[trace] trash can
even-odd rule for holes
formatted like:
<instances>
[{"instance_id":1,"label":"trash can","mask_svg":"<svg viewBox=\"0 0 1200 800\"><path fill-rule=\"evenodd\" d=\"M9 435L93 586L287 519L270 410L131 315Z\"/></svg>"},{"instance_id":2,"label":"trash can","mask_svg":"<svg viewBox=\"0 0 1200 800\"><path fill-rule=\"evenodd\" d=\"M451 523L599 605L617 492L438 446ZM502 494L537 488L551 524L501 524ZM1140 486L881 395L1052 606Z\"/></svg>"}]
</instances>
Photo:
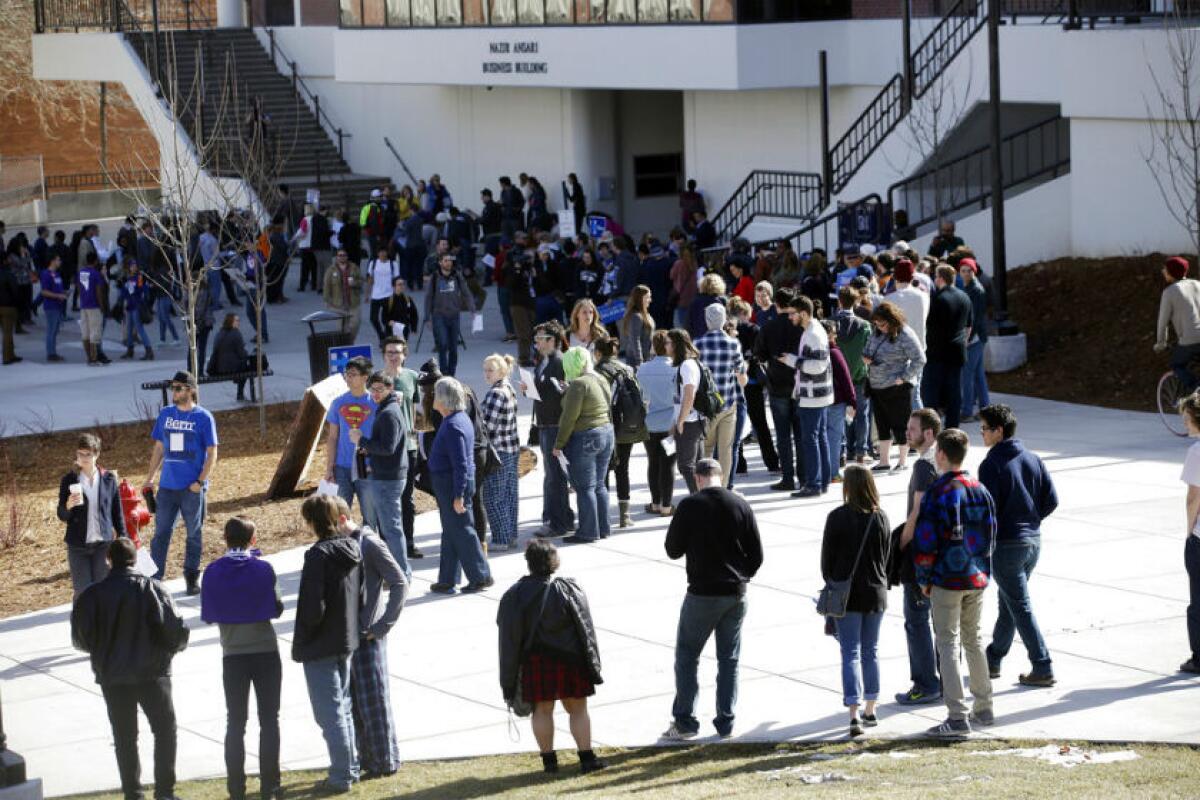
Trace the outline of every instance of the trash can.
<instances>
[{"instance_id":1,"label":"trash can","mask_svg":"<svg viewBox=\"0 0 1200 800\"><path fill-rule=\"evenodd\" d=\"M347 346L353 344L353 334L345 328L350 315L344 313L325 310L306 315L302 320L310 326L310 334L307 340L310 365L311 384L315 384L329 376L329 348ZM318 331L317 324L327 323L334 327L330 330Z\"/></svg>"}]
</instances>

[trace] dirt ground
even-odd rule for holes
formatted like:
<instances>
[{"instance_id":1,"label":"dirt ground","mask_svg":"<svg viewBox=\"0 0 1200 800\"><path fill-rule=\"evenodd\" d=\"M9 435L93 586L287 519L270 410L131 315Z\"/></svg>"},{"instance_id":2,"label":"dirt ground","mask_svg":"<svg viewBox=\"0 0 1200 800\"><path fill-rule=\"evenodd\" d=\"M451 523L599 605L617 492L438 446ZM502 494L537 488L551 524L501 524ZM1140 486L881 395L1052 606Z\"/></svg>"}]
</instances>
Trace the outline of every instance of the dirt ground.
<instances>
[{"instance_id":1,"label":"dirt ground","mask_svg":"<svg viewBox=\"0 0 1200 800\"><path fill-rule=\"evenodd\" d=\"M1160 295L1165 285L1160 273L1165 256L1158 254L1100 259L1062 259L1030 265L1010 273L1010 313L1027 337L1029 363L1012 373L988 375L991 390L1056 400L1140 411L1156 411L1155 394L1158 379L1168 367L1167 353L1155 354L1152 349ZM1193 260L1192 276L1197 275Z\"/></svg>"},{"instance_id":2,"label":"dirt ground","mask_svg":"<svg viewBox=\"0 0 1200 800\"><path fill-rule=\"evenodd\" d=\"M55 516L60 477L71 468L78 431L8 437L0 433L0 530L9 529L14 507L24 533L14 546L0 548L0 618L71 601L71 586L62 539L65 526ZM204 565L225 551L219 533L228 517L244 513L257 523L259 545L266 554L308 544L313 540L300 518L299 508L304 498L315 489L324 460L323 447L295 497L269 503L265 496L299 404L290 403L267 406L267 436L259 436L257 407L215 413L221 443L219 463L210 490L202 560ZM144 479L151 447L152 418L122 425L95 425L89 430L102 438L101 466L119 473L138 489ZM182 575L184 532L179 526L172 539L167 577ZM437 508L433 497L417 490L415 500L418 514ZM520 470L522 476L533 468L532 461L523 453ZM150 541L153 522L141 531L142 543Z\"/></svg>"}]
</instances>

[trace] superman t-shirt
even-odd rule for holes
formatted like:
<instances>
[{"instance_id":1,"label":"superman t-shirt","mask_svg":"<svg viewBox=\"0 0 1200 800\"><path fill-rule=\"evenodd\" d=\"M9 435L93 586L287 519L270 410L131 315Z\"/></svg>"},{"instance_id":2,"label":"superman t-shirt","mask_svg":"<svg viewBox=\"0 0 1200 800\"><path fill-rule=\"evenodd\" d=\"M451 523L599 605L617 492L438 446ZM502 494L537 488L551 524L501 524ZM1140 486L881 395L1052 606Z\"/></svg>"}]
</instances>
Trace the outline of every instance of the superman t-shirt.
<instances>
[{"instance_id":1,"label":"superman t-shirt","mask_svg":"<svg viewBox=\"0 0 1200 800\"><path fill-rule=\"evenodd\" d=\"M365 437L370 437L376 406L367 393L358 398L349 392L345 392L334 401L327 414L326 421L338 426L338 435L335 465L340 467L353 468L355 448L348 435L352 428L360 429Z\"/></svg>"}]
</instances>

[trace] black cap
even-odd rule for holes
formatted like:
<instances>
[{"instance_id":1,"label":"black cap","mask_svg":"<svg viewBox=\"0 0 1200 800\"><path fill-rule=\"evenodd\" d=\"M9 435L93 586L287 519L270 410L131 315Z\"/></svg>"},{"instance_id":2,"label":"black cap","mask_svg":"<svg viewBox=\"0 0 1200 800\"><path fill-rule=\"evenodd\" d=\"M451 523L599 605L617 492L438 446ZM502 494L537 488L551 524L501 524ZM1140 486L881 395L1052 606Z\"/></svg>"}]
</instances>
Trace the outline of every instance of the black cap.
<instances>
[{"instance_id":1,"label":"black cap","mask_svg":"<svg viewBox=\"0 0 1200 800\"><path fill-rule=\"evenodd\" d=\"M198 385L195 377L190 372L184 371L177 371L171 380L172 383L180 383L188 386L195 389Z\"/></svg>"}]
</instances>

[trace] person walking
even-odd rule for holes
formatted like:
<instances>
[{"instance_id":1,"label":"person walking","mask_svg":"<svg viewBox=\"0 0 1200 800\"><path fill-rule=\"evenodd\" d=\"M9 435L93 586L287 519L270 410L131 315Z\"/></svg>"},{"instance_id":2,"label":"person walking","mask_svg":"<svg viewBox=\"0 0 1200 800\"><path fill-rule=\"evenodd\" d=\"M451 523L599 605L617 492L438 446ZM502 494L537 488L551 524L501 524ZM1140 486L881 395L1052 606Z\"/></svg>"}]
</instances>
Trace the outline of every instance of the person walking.
<instances>
[{"instance_id":1,"label":"person walking","mask_svg":"<svg viewBox=\"0 0 1200 800\"><path fill-rule=\"evenodd\" d=\"M197 404L197 382L189 372L175 372L170 385L173 403L160 410L151 435L154 441L148 473L143 484L143 491L153 491L155 477L159 475L159 486L156 494L155 531L149 551L157 567L155 578L163 579L173 529L177 519L182 517L187 534L184 561L184 576L188 595L197 595L202 547L202 527L206 513L206 499L210 481L218 459L218 437L216 424L211 412Z\"/></svg>"},{"instance_id":2,"label":"person walking","mask_svg":"<svg viewBox=\"0 0 1200 800\"><path fill-rule=\"evenodd\" d=\"M407 469L401 498L403 531L406 538L406 557L408 561L424 558L424 554L415 545L415 505L413 497L418 459L418 441L415 424L415 406L418 390L418 374L405 366L409 351L406 340L393 336L384 339L382 346L385 361L383 372L392 378L394 391L399 401L401 414L405 429L408 433L407 450Z\"/></svg>"},{"instance_id":3,"label":"person walking","mask_svg":"<svg viewBox=\"0 0 1200 800\"><path fill-rule=\"evenodd\" d=\"M1188 277L1190 267L1188 261L1180 256L1173 256L1164 262L1162 276L1167 285L1161 296L1155 332L1156 340L1153 348L1155 352L1162 352L1171 346L1170 365L1183 385L1184 391L1189 393L1197 387L1198 379L1189 368L1190 361L1200 354L1200 282ZM1172 345L1168 345L1168 336L1172 329L1177 341Z\"/></svg>"},{"instance_id":4,"label":"person walking","mask_svg":"<svg viewBox=\"0 0 1200 800\"><path fill-rule=\"evenodd\" d=\"M788 311L791 324L803 330L796 354L790 359L796 367L795 388L796 420L800 428L805 480L804 485L790 496L798 498L818 497L826 492L833 476L827 439L825 413L834 404L834 388L827 334L821 322L815 319L812 301L804 295L798 295L793 298Z\"/></svg>"},{"instance_id":5,"label":"person walking","mask_svg":"<svg viewBox=\"0 0 1200 800\"><path fill-rule=\"evenodd\" d=\"M925 354L901 311L889 302L884 302L871 312L871 322L875 331L863 350L863 361L867 365L872 411L879 439L878 443L879 461L872 469L876 472L887 472L893 469L890 459L892 441L904 442L908 416L912 410L911 394L925 363ZM895 470L905 470L909 448L900 444Z\"/></svg>"},{"instance_id":6,"label":"person walking","mask_svg":"<svg viewBox=\"0 0 1200 800\"><path fill-rule=\"evenodd\" d=\"M608 473L615 474L618 499L619 527L626 528L633 524L630 516L631 486L629 471L632 449L635 444L645 441L648 435L645 423L645 400L640 383L633 368L617 359L618 340L603 334L594 341L593 354L595 371L606 379L611 394L610 417L613 423L615 445L612 459L603 477L607 489Z\"/></svg>"},{"instance_id":7,"label":"person walking","mask_svg":"<svg viewBox=\"0 0 1200 800\"><path fill-rule=\"evenodd\" d=\"M968 449L968 436L960 430L952 428L941 431L936 440L935 461L939 474L923 497L914 536L916 580L923 593L931 600L933 623L948 719L928 730L929 735L940 738L963 738L971 733L972 723L985 726L993 724L992 689L987 660L979 632L984 590L988 586L997 527L994 503L986 488L962 468ZM960 649L966 657L973 703L969 718L959 663Z\"/></svg>"},{"instance_id":8,"label":"person walking","mask_svg":"<svg viewBox=\"0 0 1200 800\"><path fill-rule=\"evenodd\" d=\"M515 550L518 545L517 523L519 510L518 473L520 446L517 424L517 398L509 379L516 362L511 356L492 353L483 360L483 376L489 387L480 405L481 416L487 436L500 458L500 466L483 479L483 500L492 531L492 548L498 550Z\"/></svg>"},{"instance_id":9,"label":"person walking","mask_svg":"<svg viewBox=\"0 0 1200 800\"><path fill-rule=\"evenodd\" d=\"M355 356L347 362L342 374L349 390L337 397L330 406L325 418L326 437L325 448L326 460L325 481L337 483L339 496L352 506L356 496L359 500L362 517L368 521L374 519L373 494L367 484L368 478L365 459L358 457L358 449L350 434L356 430L363 436L370 437L377 405L365 388L372 371L372 363L363 356Z\"/></svg>"},{"instance_id":10,"label":"person walking","mask_svg":"<svg viewBox=\"0 0 1200 800\"><path fill-rule=\"evenodd\" d=\"M1185 533L1184 564L1188 579L1190 600L1186 612L1186 620L1190 657L1180 665L1179 671L1191 674L1200 674L1200 441L1196 441L1189 447L1181 475L1181 480L1187 487L1185 510L1187 526ZM1179 411L1189 437L1200 440L1200 395L1193 393L1180 402Z\"/></svg>"},{"instance_id":11,"label":"person walking","mask_svg":"<svg viewBox=\"0 0 1200 800\"><path fill-rule=\"evenodd\" d=\"M339 249L333 267L326 272L322 295L328 310L345 316L342 329L350 333L353 341L357 336L361 320L363 281L358 264L351 262L344 249Z\"/></svg>"},{"instance_id":12,"label":"person walking","mask_svg":"<svg viewBox=\"0 0 1200 800\"><path fill-rule=\"evenodd\" d=\"M66 310L67 288L61 269L61 257L50 253L46 267L42 269L39 275L40 294L46 323L45 348L48 362L61 362L66 360L57 353L57 338Z\"/></svg>"},{"instance_id":13,"label":"person walking","mask_svg":"<svg viewBox=\"0 0 1200 800\"><path fill-rule=\"evenodd\" d=\"M566 335L559 323L552 321L537 326L534 333L534 344L539 358L534 370L534 385L538 398L534 403L533 414L543 469L543 496L542 525L534 534L540 537L565 537L575 526L575 515L570 506L567 471L553 454L562 413L562 397L566 390L562 351L565 345ZM526 393L529 387L522 383L520 389Z\"/></svg>"},{"instance_id":14,"label":"person walking","mask_svg":"<svg viewBox=\"0 0 1200 800\"><path fill-rule=\"evenodd\" d=\"M71 634L74 647L89 654L92 670L103 696L111 725L122 792L127 800L143 797L138 749L138 707L144 713L154 737L154 795L157 800L174 800L177 737L170 671L172 658L186 648L190 633L169 594L158 580L143 576L134 569L138 550L131 540L122 536L108 543L107 558L111 571L104 579L82 590L71 611Z\"/></svg>"},{"instance_id":15,"label":"person walking","mask_svg":"<svg viewBox=\"0 0 1200 800\"><path fill-rule=\"evenodd\" d=\"M1024 686L1049 687L1055 684L1051 657L1033 612L1029 584L1041 552L1041 523L1057 508L1058 500L1053 481L1043 461L1015 438L1017 419L1011 408L1002 404L984 406L980 411L983 440L989 450L978 470L979 480L991 495L995 505L998 526L991 574L999 592L999 613L987 651L989 670L992 678L999 678L1001 663L1011 646L1016 631L1027 649L1032 668L1030 672L1019 675L1019 683Z\"/></svg>"},{"instance_id":16,"label":"person walking","mask_svg":"<svg viewBox=\"0 0 1200 800\"><path fill-rule=\"evenodd\" d=\"M745 363L738 340L724 332L727 316L726 307L720 303L710 305L703 311L707 332L695 340L695 347L701 363L709 369L716 390L722 401L722 406L706 426L703 447L704 454L715 454L721 465L722 475L731 476L734 462L735 435L740 388L747 380Z\"/></svg>"},{"instance_id":17,"label":"person walking","mask_svg":"<svg viewBox=\"0 0 1200 800\"><path fill-rule=\"evenodd\" d=\"M460 314L464 312L474 313L475 309L474 299L462 274L456 267L454 256L448 253L440 257L437 270L431 277L431 282L425 298L425 319L432 325L440 370L446 377L453 377L456 371L458 356L458 345L460 337Z\"/></svg>"},{"instance_id":18,"label":"person walking","mask_svg":"<svg viewBox=\"0 0 1200 800\"><path fill-rule=\"evenodd\" d=\"M431 592L453 595L464 571L469 581L463 593L480 592L495 585L467 504L475 493L476 468L474 455L475 435L474 425L466 412L468 405L467 392L455 378L443 377L434 386L433 408L443 416L428 455L428 468L442 525L441 548L438 579L430 588Z\"/></svg>"},{"instance_id":19,"label":"person walking","mask_svg":"<svg viewBox=\"0 0 1200 800\"><path fill-rule=\"evenodd\" d=\"M647 404L646 419L647 437L644 443L647 454L647 482L652 501L643 508L646 512L653 515L670 516L673 512L672 500L675 477L675 452L672 428L675 416L674 403L676 371L667 355L669 339L667 330L656 330L652 337L653 359L645 362L638 371L638 380Z\"/></svg>"},{"instance_id":20,"label":"person walking","mask_svg":"<svg viewBox=\"0 0 1200 800\"><path fill-rule=\"evenodd\" d=\"M409 581L400 562L392 557L391 545L382 543L371 528L351 524L349 506L340 498L336 498L339 532L358 543L362 555L361 576L361 606L358 611L359 641L350 661L352 706L357 752L363 780L393 775L401 765L390 693L390 677L387 654L387 636L397 621L409 592ZM386 591L387 603L381 602Z\"/></svg>"},{"instance_id":21,"label":"person walking","mask_svg":"<svg viewBox=\"0 0 1200 800\"><path fill-rule=\"evenodd\" d=\"M385 316L386 307L394 291L394 282L402 279L398 263L391 257L387 246L379 247L375 258L368 262L366 269L366 288L370 304L369 311L369 320L380 340L391 334Z\"/></svg>"},{"instance_id":22,"label":"person walking","mask_svg":"<svg viewBox=\"0 0 1200 800\"><path fill-rule=\"evenodd\" d=\"M726 489L718 460L707 458L698 461L694 470L698 489L678 504L666 534L665 551L672 560L685 557L688 588L680 611L675 650L675 695L672 708L673 721L661 737L667 741L695 738L700 728L694 709L698 693L697 672L699 658L710 636L715 633L717 665L716 712L713 724L722 739L733 735L742 626L747 612L746 586L762 565L763 551L754 511L742 497Z\"/></svg>"},{"instance_id":23,"label":"person walking","mask_svg":"<svg viewBox=\"0 0 1200 800\"><path fill-rule=\"evenodd\" d=\"M67 547L67 559L75 599L88 586L108 576L107 549L111 540L128 535L119 495L119 479L116 473L100 468L98 464L102 441L93 434L84 433L77 439L74 466L60 480L57 515L66 525L64 541Z\"/></svg>"},{"instance_id":24,"label":"person walking","mask_svg":"<svg viewBox=\"0 0 1200 800\"><path fill-rule=\"evenodd\" d=\"M222 654L222 676L227 714L225 741L226 786L231 800L246 800L245 737L250 691L252 686L256 697L259 732L260 797L264 800L277 800L280 796L280 734L279 715L282 679L282 668L276 633L271 621L280 617L284 609L275 571L256 548L256 525L245 516L234 516L227 521L224 530L226 553L205 568L201 594L201 619L206 623L219 625Z\"/></svg>"},{"instance_id":25,"label":"person walking","mask_svg":"<svg viewBox=\"0 0 1200 800\"><path fill-rule=\"evenodd\" d=\"M912 542L923 497L937 477L937 467L934 461L935 440L942 430L940 416L932 409L919 409L910 415L906 427L906 446L917 451L907 489L907 515L897 544L897 581L903 588L904 604L903 609L911 687L906 692L895 694L896 701L902 705L921 705L941 702L942 696L937 660L931 626L930 602L917 583Z\"/></svg>"},{"instance_id":26,"label":"person walking","mask_svg":"<svg viewBox=\"0 0 1200 800\"><path fill-rule=\"evenodd\" d=\"M926 361L921 381L922 399L927 406L938 409L943 415L943 422L947 428L958 428L962 403L961 374L967 358L967 345L975 324L971 299L954 284L958 273L948 264L940 264L935 271L935 292L931 298L926 327Z\"/></svg>"},{"instance_id":27,"label":"person walking","mask_svg":"<svg viewBox=\"0 0 1200 800\"><path fill-rule=\"evenodd\" d=\"M131 259L127 259L125 265L125 276L119 285L119 301L122 305L124 312L125 335L124 340L126 351L119 359L130 360L134 358L135 340L140 338L144 349L143 361L153 361L154 356L149 337L145 329L142 314L144 309L148 318L150 311L149 287L141 273L137 263Z\"/></svg>"},{"instance_id":28,"label":"person walking","mask_svg":"<svg viewBox=\"0 0 1200 800\"><path fill-rule=\"evenodd\" d=\"M559 766L554 744L553 706L559 701L570 718L569 727L577 746L581 775L608 767L592 750L590 717L586 699L595 693L595 686L602 683L600 655L587 597L574 579L554 577L560 565L559 553L551 541L534 539L526 546L525 557L529 572L508 589L500 600L497 618L499 633L499 680L505 702L511 706L518 695L532 706L531 723L545 773L557 773Z\"/></svg>"},{"instance_id":29,"label":"person walking","mask_svg":"<svg viewBox=\"0 0 1200 800\"><path fill-rule=\"evenodd\" d=\"M364 434L362 427L349 429L348 435L357 455L364 454L369 464L365 486L372 499L368 507L370 515L364 519L382 539L406 577L411 579L411 570L406 557L407 548L403 519L403 494L410 466L408 458L409 431L406 425L400 399L394 390L394 381L386 372L376 371L367 379L367 390L375 407L369 434Z\"/></svg>"},{"instance_id":30,"label":"person walking","mask_svg":"<svg viewBox=\"0 0 1200 800\"><path fill-rule=\"evenodd\" d=\"M392 292L382 303L381 315L382 329L385 333L381 338L381 342L391 336L406 340L419 330L420 317L416 304L407 293L407 286L404 278L398 277L392 283Z\"/></svg>"},{"instance_id":31,"label":"person walking","mask_svg":"<svg viewBox=\"0 0 1200 800\"><path fill-rule=\"evenodd\" d=\"M335 498L328 495L312 495L301 505L301 517L318 540L305 552L298 593L291 655L293 660L302 664L314 719L321 729L330 759L329 772L320 789L330 793L347 793L360 778L351 695L351 657L360 644L360 610L362 603L362 555L359 543L339 530L339 507Z\"/></svg>"},{"instance_id":32,"label":"person walking","mask_svg":"<svg viewBox=\"0 0 1200 800\"><path fill-rule=\"evenodd\" d=\"M615 436L610 414L612 394L607 381L594 370L592 356L584 347L571 347L563 356L562 365L567 387L561 401L561 414L552 456L557 460L566 457L568 471L578 504L579 522L576 534L566 537L564 544L590 543L608 536L610 531L608 505L609 497L604 478L612 458L615 445Z\"/></svg>"},{"instance_id":33,"label":"person walking","mask_svg":"<svg viewBox=\"0 0 1200 800\"><path fill-rule=\"evenodd\" d=\"M826 519L821 550L821 570L824 581L849 581L849 588L845 616L834 620L841 653L843 703L850 713L849 732L852 737L862 735L864 728L877 726L876 706L880 687L880 674L877 651L881 622L887 606L887 579L891 540L888 519L880 507L879 494L871 472L863 465L851 464L846 467L843 485L843 505L830 512Z\"/></svg>"}]
</instances>

